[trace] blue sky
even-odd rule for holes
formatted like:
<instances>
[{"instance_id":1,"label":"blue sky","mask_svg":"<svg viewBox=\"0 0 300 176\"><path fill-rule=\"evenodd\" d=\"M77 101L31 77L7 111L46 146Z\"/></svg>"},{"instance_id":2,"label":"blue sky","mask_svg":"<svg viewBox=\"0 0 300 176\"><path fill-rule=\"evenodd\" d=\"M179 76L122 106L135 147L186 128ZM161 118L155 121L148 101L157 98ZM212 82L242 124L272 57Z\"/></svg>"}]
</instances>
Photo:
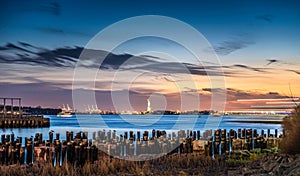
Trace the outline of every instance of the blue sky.
<instances>
[{"instance_id":1,"label":"blue sky","mask_svg":"<svg viewBox=\"0 0 300 176\"><path fill-rule=\"evenodd\" d=\"M1 10L1 43L23 41L44 46L56 47L65 45L69 46L74 45L84 46L92 36L107 26L120 20L134 16L143 15L163 15L175 18L183 21L193 26L206 36L211 43L216 44L225 40L241 35L248 35L249 40L258 40L261 42L269 42L279 40L292 42L296 42L300 24L299 18L300 14L298 1L193 1L129 1L125 3L122 1L109 1L105 2L93 1L86 2L82 1L65 1L11 1L2 3Z\"/></svg>"},{"instance_id":2,"label":"blue sky","mask_svg":"<svg viewBox=\"0 0 300 176\"><path fill-rule=\"evenodd\" d=\"M94 35L109 25L130 17L142 15L162 15L178 19L190 25L202 33L215 49L223 65L228 67L228 72L238 72L247 79L243 80L227 76L227 86L238 90L254 92L259 95L264 94L269 91L276 92L285 97L288 93L286 89L289 84L295 89L296 95L300 95L298 84L299 78L298 74L300 62L299 58L300 50L300 1L294 1L175 1L154 1L87 1L2 1L0 8L0 46L4 47L0 54L5 56L20 57L24 52L6 44L10 43L19 47L21 42L31 45L30 50L42 51L80 47L84 47ZM39 62L26 62L25 57L8 62L5 58L1 60L2 65L1 71L4 76L1 82L4 85L11 84L18 93L18 87L27 84L40 84L50 89L44 85L50 84L60 90L66 91L70 90L70 86L61 83L71 84L72 76L72 69L64 70L58 66L45 60L56 56L50 56ZM177 46L168 41L149 38L135 40L127 46L121 46L115 54L122 54L126 53L134 55L149 49L153 50L167 46L164 51L170 52L183 58L187 55L179 51ZM45 106L56 106L55 102L48 103L44 100L40 102L36 99L27 103L30 105L41 104ZM10 96L19 94L11 90L3 89L1 96ZM258 83L254 78L260 78L259 84L263 83L262 88L256 91ZM47 64L58 67L53 70L43 71L48 69ZM267 73L252 71L258 69L271 71ZM38 74L32 70L32 66L37 70L42 74ZM269 60L276 60L269 65ZM70 97L65 103L70 103ZM15 52L20 55L13 56ZM17 70L18 74L11 72ZM59 75L64 75L58 80ZM40 89L42 95L44 89ZM19 95L24 96L25 92ZM242 67L233 65L243 65ZM50 93L55 95L55 91ZM282 81L285 77L289 78ZM27 54L33 57L31 53ZM56 74L48 72L56 72Z\"/></svg>"}]
</instances>

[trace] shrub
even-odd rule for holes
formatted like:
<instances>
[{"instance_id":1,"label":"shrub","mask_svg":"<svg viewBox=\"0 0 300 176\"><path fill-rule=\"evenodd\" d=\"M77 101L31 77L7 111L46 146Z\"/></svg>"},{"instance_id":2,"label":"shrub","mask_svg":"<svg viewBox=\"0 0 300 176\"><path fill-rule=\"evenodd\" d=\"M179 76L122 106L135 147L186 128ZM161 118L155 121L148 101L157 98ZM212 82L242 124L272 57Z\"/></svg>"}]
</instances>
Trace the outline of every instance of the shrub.
<instances>
[{"instance_id":1,"label":"shrub","mask_svg":"<svg viewBox=\"0 0 300 176\"><path fill-rule=\"evenodd\" d=\"M283 153L291 154L295 154L300 153L300 106L297 106L294 110L292 114L287 117L283 120L283 129L285 134L280 145L280 148Z\"/></svg>"}]
</instances>

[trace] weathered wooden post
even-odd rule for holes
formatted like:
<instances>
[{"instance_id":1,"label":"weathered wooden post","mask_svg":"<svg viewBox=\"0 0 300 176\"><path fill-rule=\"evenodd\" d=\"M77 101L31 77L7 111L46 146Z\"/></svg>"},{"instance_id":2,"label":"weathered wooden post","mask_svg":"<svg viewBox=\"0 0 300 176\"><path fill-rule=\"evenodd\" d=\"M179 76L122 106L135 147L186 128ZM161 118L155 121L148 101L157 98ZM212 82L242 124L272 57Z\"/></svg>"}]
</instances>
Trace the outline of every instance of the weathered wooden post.
<instances>
[{"instance_id":1,"label":"weathered wooden post","mask_svg":"<svg viewBox=\"0 0 300 176\"><path fill-rule=\"evenodd\" d=\"M70 133L70 140L73 141L74 140L73 137L74 134L72 130Z\"/></svg>"},{"instance_id":2,"label":"weathered wooden post","mask_svg":"<svg viewBox=\"0 0 300 176\"><path fill-rule=\"evenodd\" d=\"M112 139L115 139L116 137L116 130L113 130L112 135Z\"/></svg>"},{"instance_id":3,"label":"weathered wooden post","mask_svg":"<svg viewBox=\"0 0 300 176\"><path fill-rule=\"evenodd\" d=\"M137 131L137 141L140 141L140 131ZM152 134L153 134L153 133L152 132Z\"/></svg>"},{"instance_id":4,"label":"weathered wooden post","mask_svg":"<svg viewBox=\"0 0 300 176\"><path fill-rule=\"evenodd\" d=\"M5 134L2 134L1 137L1 143L4 144L5 144Z\"/></svg>"},{"instance_id":5,"label":"weathered wooden post","mask_svg":"<svg viewBox=\"0 0 300 176\"><path fill-rule=\"evenodd\" d=\"M5 152L5 162L7 166L9 163L9 154L8 156L9 152L9 142L7 142L4 144Z\"/></svg>"},{"instance_id":6,"label":"weathered wooden post","mask_svg":"<svg viewBox=\"0 0 300 176\"><path fill-rule=\"evenodd\" d=\"M129 140L133 141L134 137L133 139L133 131L129 131Z\"/></svg>"},{"instance_id":7,"label":"weathered wooden post","mask_svg":"<svg viewBox=\"0 0 300 176\"><path fill-rule=\"evenodd\" d=\"M23 163L21 163L20 159L21 155L21 143L17 142L19 143L16 143L16 162L20 161L18 162L21 164L23 164L24 162L23 160Z\"/></svg>"},{"instance_id":8,"label":"weathered wooden post","mask_svg":"<svg viewBox=\"0 0 300 176\"><path fill-rule=\"evenodd\" d=\"M62 144L62 152L61 150L62 153L61 158L62 156L61 161L62 159L62 164L63 164L68 161L66 159L67 145L67 141L63 141Z\"/></svg>"},{"instance_id":9,"label":"weathered wooden post","mask_svg":"<svg viewBox=\"0 0 300 176\"><path fill-rule=\"evenodd\" d=\"M220 134L221 136L221 129L219 129L215 131L214 138L214 153L215 155L219 155L220 153L219 147L221 143Z\"/></svg>"},{"instance_id":10,"label":"weathered wooden post","mask_svg":"<svg viewBox=\"0 0 300 176\"><path fill-rule=\"evenodd\" d=\"M75 152L71 149L73 149L72 142L67 142L67 152L66 150L67 156L67 161L73 164L73 158L75 153L72 152Z\"/></svg>"},{"instance_id":11,"label":"weathered wooden post","mask_svg":"<svg viewBox=\"0 0 300 176\"><path fill-rule=\"evenodd\" d=\"M156 138L158 138L162 135L161 134L160 130L156 130Z\"/></svg>"},{"instance_id":12,"label":"weathered wooden post","mask_svg":"<svg viewBox=\"0 0 300 176\"><path fill-rule=\"evenodd\" d=\"M77 132L75 136L75 139L81 139L81 132Z\"/></svg>"},{"instance_id":13,"label":"weathered wooden post","mask_svg":"<svg viewBox=\"0 0 300 176\"><path fill-rule=\"evenodd\" d=\"M49 138L51 144L53 141L53 132L50 131L49 134ZM26 141L26 140L25 139L25 141Z\"/></svg>"},{"instance_id":14,"label":"weathered wooden post","mask_svg":"<svg viewBox=\"0 0 300 176\"><path fill-rule=\"evenodd\" d=\"M246 139L246 129L243 129L242 132L242 139Z\"/></svg>"},{"instance_id":15,"label":"weathered wooden post","mask_svg":"<svg viewBox=\"0 0 300 176\"><path fill-rule=\"evenodd\" d=\"M156 134L156 130L154 128L152 131L152 139L154 139Z\"/></svg>"},{"instance_id":16,"label":"weathered wooden post","mask_svg":"<svg viewBox=\"0 0 300 176\"><path fill-rule=\"evenodd\" d=\"M222 130L221 131L221 154L224 154L226 151L227 142L226 141L226 129Z\"/></svg>"},{"instance_id":17,"label":"weathered wooden post","mask_svg":"<svg viewBox=\"0 0 300 176\"><path fill-rule=\"evenodd\" d=\"M92 139L95 140L96 138L96 132L93 132L92 135Z\"/></svg>"},{"instance_id":18,"label":"weathered wooden post","mask_svg":"<svg viewBox=\"0 0 300 176\"><path fill-rule=\"evenodd\" d=\"M209 156L213 156L213 137L211 137L208 142L208 152Z\"/></svg>"},{"instance_id":19,"label":"weathered wooden post","mask_svg":"<svg viewBox=\"0 0 300 176\"><path fill-rule=\"evenodd\" d=\"M5 161L5 148L1 147L3 148L0 148L0 155L1 161L1 165L4 165Z\"/></svg>"},{"instance_id":20,"label":"weathered wooden post","mask_svg":"<svg viewBox=\"0 0 300 176\"><path fill-rule=\"evenodd\" d=\"M10 142L10 134L7 134L6 137L6 142Z\"/></svg>"},{"instance_id":21,"label":"weathered wooden post","mask_svg":"<svg viewBox=\"0 0 300 176\"><path fill-rule=\"evenodd\" d=\"M25 147L21 147L20 149L20 153L19 162L21 165L24 164L25 158Z\"/></svg>"},{"instance_id":22,"label":"weathered wooden post","mask_svg":"<svg viewBox=\"0 0 300 176\"><path fill-rule=\"evenodd\" d=\"M79 163L80 159L80 146L76 145L75 148L75 153L74 160L77 165L81 163Z\"/></svg>"},{"instance_id":23,"label":"weathered wooden post","mask_svg":"<svg viewBox=\"0 0 300 176\"><path fill-rule=\"evenodd\" d=\"M261 137L264 138L265 137L263 128L261 131Z\"/></svg>"},{"instance_id":24,"label":"weathered wooden post","mask_svg":"<svg viewBox=\"0 0 300 176\"><path fill-rule=\"evenodd\" d=\"M257 129L254 129L253 132L253 137L257 137L258 136Z\"/></svg>"},{"instance_id":25,"label":"weathered wooden post","mask_svg":"<svg viewBox=\"0 0 300 176\"><path fill-rule=\"evenodd\" d=\"M88 139L88 132L86 130L84 133L83 131L83 135L82 139Z\"/></svg>"},{"instance_id":26,"label":"weathered wooden post","mask_svg":"<svg viewBox=\"0 0 300 176\"><path fill-rule=\"evenodd\" d=\"M32 139L27 141L26 150L27 153L26 158L26 164L28 164L32 163L33 152Z\"/></svg>"},{"instance_id":27,"label":"weathered wooden post","mask_svg":"<svg viewBox=\"0 0 300 176\"><path fill-rule=\"evenodd\" d=\"M148 131L144 131L143 136L143 141L148 141Z\"/></svg>"},{"instance_id":28,"label":"weathered wooden post","mask_svg":"<svg viewBox=\"0 0 300 176\"><path fill-rule=\"evenodd\" d=\"M12 145L14 145L14 133L13 132L10 136L11 138L10 142L11 140Z\"/></svg>"},{"instance_id":29,"label":"weathered wooden post","mask_svg":"<svg viewBox=\"0 0 300 176\"><path fill-rule=\"evenodd\" d=\"M92 154L93 158L93 162L97 160L98 160L98 150L95 145L92 146L93 156Z\"/></svg>"},{"instance_id":30,"label":"weathered wooden post","mask_svg":"<svg viewBox=\"0 0 300 176\"><path fill-rule=\"evenodd\" d=\"M61 143L59 139L57 139L55 141L55 155L56 163L56 167L59 167L60 165L60 161L61 157L60 159L61 151ZM55 133L58 134L60 133ZM59 136L57 137L59 138Z\"/></svg>"},{"instance_id":31,"label":"weathered wooden post","mask_svg":"<svg viewBox=\"0 0 300 176\"><path fill-rule=\"evenodd\" d=\"M124 140L127 140L128 138L128 132L126 130L124 133Z\"/></svg>"},{"instance_id":32,"label":"weathered wooden post","mask_svg":"<svg viewBox=\"0 0 300 176\"><path fill-rule=\"evenodd\" d=\"M238 136L239 140L241 137L241 133L242 133L240 128L239 130L238 128Z\"/></svg>"},{"instance_id":33,"label":"weathered wooden post","mask_svg":"<svg viewBox=\"0 0 300 176\"><path fill-rule=\"evenodd\" d=\"M197 130L197 140L200 140L201 135L200 130Z\"/></svg>"},{"instance_id":34,"label":"weathered wooden post","mask_svg":"<svg viewBox=\"0 0 300 176\"><path fill-rule=\"evenodd\" d=\"M70 132L68 131L66 131L66 141L69 142L70 140Z\"/></svg>"},{"instance_id":35,"label":"weathered wooden post","mask_svg":"<svg viewBox=\"0 0 300 176\"><path fill-rule=\"evenodd\" d=\"M60 134L58 133L56 133L56 140L60 140Z\"/></svg>"},{"instance_id":36,"label":"weathered wooden post","mask_svg":"<svg viewBox=\"0 0 300 176\"><path fill-rule=\"evenodd\" d=\"M195 131L193 131L193 140L196 140L197 138L197 132Z\"/></svg>"}]
</instances>

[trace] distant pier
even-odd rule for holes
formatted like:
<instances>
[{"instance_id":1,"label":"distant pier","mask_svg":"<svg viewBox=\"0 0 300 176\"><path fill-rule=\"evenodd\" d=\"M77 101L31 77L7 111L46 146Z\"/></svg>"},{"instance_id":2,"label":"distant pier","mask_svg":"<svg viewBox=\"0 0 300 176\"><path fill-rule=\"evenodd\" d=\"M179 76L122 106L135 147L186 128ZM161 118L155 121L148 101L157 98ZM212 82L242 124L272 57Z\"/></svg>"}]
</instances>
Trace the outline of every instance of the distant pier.
<instances>
[{"instance_id":1,"label":"distant pier","mask_svg":"<svg viewBox=\"0 0 300 176\"><path fill-rule=\"evenodd\" d=\"M0 98L0 103L2 100L3 104L0 108L0 128L34 128L49 127L50 125L50 119L48 118L44 118L43 115L35 115L24 113L21 108L21 98ZM18 106L14 106L16 101Z\"/></svg>"}]
</instances>

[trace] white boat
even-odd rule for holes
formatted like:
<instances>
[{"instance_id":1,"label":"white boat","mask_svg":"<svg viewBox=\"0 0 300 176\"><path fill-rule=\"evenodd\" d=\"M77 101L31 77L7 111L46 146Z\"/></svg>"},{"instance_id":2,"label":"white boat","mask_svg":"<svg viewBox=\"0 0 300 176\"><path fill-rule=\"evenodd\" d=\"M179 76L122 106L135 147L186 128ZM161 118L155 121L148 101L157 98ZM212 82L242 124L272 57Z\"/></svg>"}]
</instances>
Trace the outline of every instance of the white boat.
<instances>
[{"instance_id":1,"label":"white boat","mask_svg":"<svg viewBox=\"0 0 300 176\"><path fill-rule=\"evenodd\" d=\"M222 116L222 114L218 112L213 112L209 114L214 117L218 117Z\"/></svg>"},{"instance_id":2,"label":"white boat","mask_svg":"<svg viewBox=\"0 0 300 176\"><path fill-rule=\"evenodd\" d=\"M75 114L71 108L70 108L68 104L67 103L67 107L66 108L64 104L63 103L62 112L58 113L57 116L60 117L73 117L71 116Z\"/></svg>"}]
</instances>

